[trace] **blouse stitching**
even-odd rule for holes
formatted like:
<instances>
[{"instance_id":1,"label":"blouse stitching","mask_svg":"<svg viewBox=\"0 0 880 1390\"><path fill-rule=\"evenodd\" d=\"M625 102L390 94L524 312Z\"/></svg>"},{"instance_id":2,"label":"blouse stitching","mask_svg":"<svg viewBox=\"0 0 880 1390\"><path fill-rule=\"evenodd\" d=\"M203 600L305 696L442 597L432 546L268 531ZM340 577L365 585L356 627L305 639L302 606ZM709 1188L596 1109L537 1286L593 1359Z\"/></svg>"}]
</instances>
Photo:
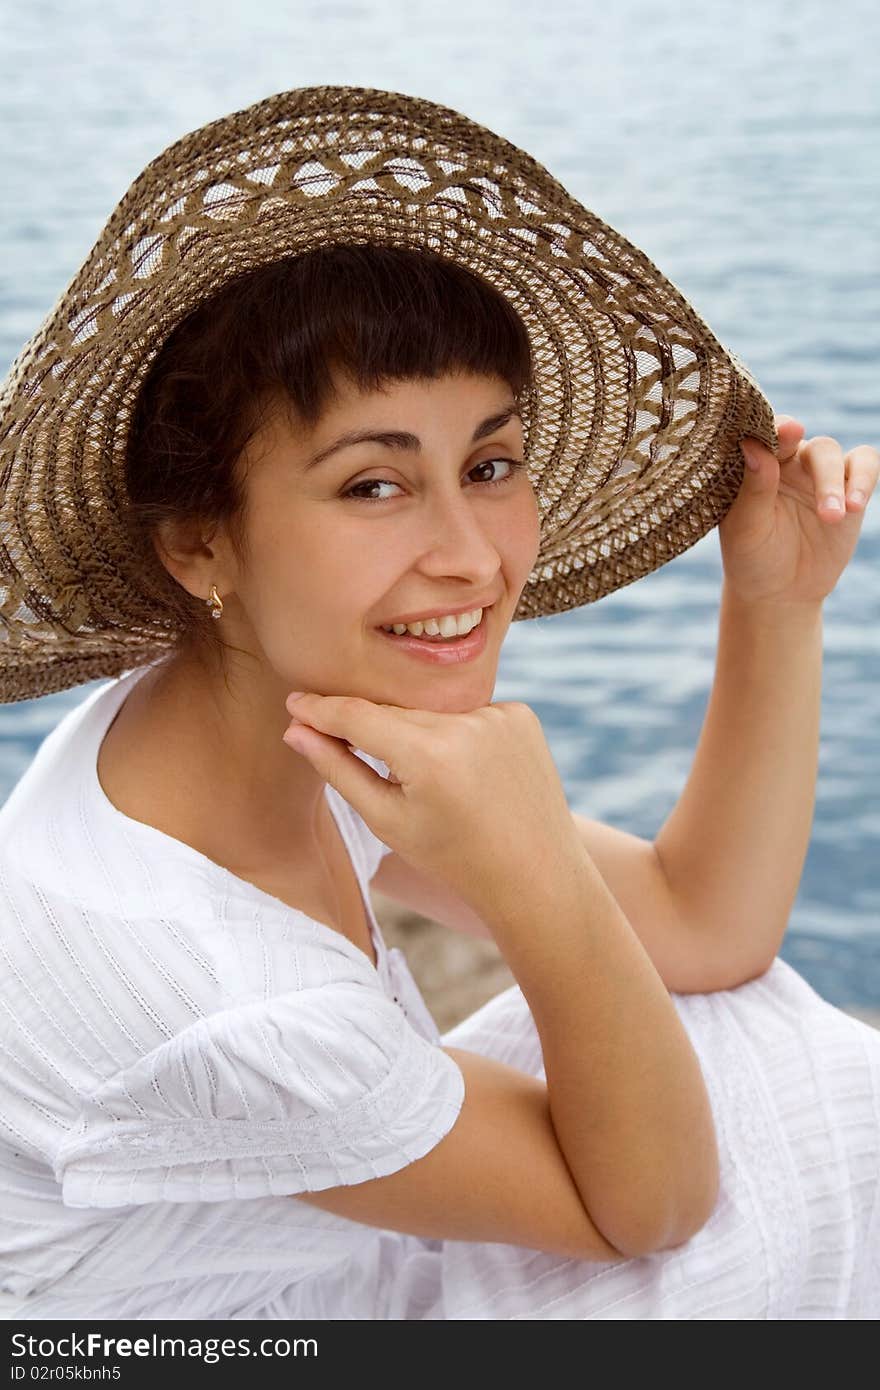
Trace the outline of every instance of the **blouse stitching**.
<instances>
[{"instance_id":1,"label":"blouse stitching","mask_svg":"<svg viewBox=\"0 0 880 1390\"><path fill-rule=\"evenodd\" d=\"M413 1100L419 1107L425 1103L424 1083L434 1073L437 1080L448 1080L448 1067L454 1068L454 1081L462 1075L454 1060L415 1033L407 1032L406 1043L385 1078L372 1092L340 1110L332 1117L317 1115L297 1119L269 1120L187 1119L150 1121L152 1133L142 1134L139 1121L116 1121L111 1133L102 1136L85 1134L62 1143L55 1160L57 1172L74 1161L79 1153L87 1159L100 1153L115 1153L132 1159L174 1151L176 1162L181 1163L216 1157L211 1145L219 1144L226 1158L265 1151L265 1145L284 1146L293 1141L296 1148L326 1149L371 1137L376 1128L396 1119L402 1101Z\"/></svg>"}]
</instances>

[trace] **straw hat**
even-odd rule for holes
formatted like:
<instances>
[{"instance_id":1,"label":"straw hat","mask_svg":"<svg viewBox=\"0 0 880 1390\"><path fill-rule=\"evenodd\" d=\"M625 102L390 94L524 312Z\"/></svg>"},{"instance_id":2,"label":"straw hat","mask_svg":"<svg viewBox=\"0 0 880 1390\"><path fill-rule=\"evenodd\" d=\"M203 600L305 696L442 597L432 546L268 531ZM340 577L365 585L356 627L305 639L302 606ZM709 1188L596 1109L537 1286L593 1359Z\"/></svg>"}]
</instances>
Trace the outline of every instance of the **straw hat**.
<instances>
[{"instance_id":1,"label":"straw hat","mask_svg":"<svg viewBox=\"0 0 880 1390\"><path fill-rule=\"evenodd\" d=\"M149 163L124 194L78 273L15 360L0 390L0 703L35 697L150 663L172 648L178 635L150 569L160 563L126 520L123 478L126 437L139 387L172 328L228 280L274 260L332 242L381 242L433 249L487 280L506 296L527 326L535 381L521 402L526 463L541 513L541 549L515 611L514 622L582 606L637 580L689 548L721 520L739 492L744 464L738 441L748 433L777 450L773 411L751 375L643 252L573 198L533 157L456 110L416 97L364 87L316 86L279 93L186 134Z\"/></svg>"}]
</instances>

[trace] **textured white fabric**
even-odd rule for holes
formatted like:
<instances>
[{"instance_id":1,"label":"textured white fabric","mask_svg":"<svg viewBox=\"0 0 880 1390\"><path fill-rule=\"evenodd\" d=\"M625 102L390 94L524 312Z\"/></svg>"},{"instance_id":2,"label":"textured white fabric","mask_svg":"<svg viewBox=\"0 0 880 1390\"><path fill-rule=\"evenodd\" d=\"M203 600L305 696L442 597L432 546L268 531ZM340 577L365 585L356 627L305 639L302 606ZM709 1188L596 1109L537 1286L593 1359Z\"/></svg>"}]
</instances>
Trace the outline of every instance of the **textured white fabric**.
<instances>
[{"instance_id":1,"label":"textured white fabric","mask_svg":"<svg viewBox=\"0 0 880 1390\"><path fill-rule=\"evenodd\" d=\"M0 812L0 949L3 955L0 1091L0 1286L21 1301L18 1317L246 1317L278 1291L312 1283L319 1303L326 1289L356 1317L373 1317L385 1234L292 1201L288 1195L387 1175L427 1153L453 1125L464 1099L464 1078L438 1044L439 1033L398 948L388 951L371 909L368 885L385 848L331 786L325 791L364 896L379 966L342 934L260 890L180 841L120 813L103 793L96 769L99 742L143 666L92 691L53 728ZM385 764L365 758L385 776Z\"/></svg>"},{"instance_id":2,"label":"textured white fabric","mask_svg":"<svg viewBox=\"0 0 880 1390\"><path fill-rule=\"evenodd\" d=\"M722 1163L721 1195L709 1223L685 1247L617 1265L570 1260L510 1245L428 1240L360 1225L293 1200L289 1195L396 1171L431 1149L454 1124L464 1097L463 1074L438 1044L469 1048L544 1077L540 1043L522 991L509 988L441 1037L398 948L388 951L370 907L368 884L385 849L351 807L328 786L328 799L363 890L379 967L346 937L245 882L181 842L123 815L106 799L95 772L99 742L142 667L100 687L60 720L0 812L0 949L3 953L0 1090L0 1315L7 1318L308 1319L876 1318L880 1311L880 1033L831 1006L783 961L737 991L671 996L700 1057L717 1127Z\"/></svg>"},{"instance_id":3,"label":"textured white fabric","mask_svg":"<svg viewBox=\"0 0 880 1390\"><path fill-rule=\"evenodd\" d=\"M880 1306L880 1032L828 1004L789 964L778 958L764 975L730 991L671 997L699 1057L716 1124L721 1164L721 1191L710 1221L684 1247L616 1265L572 1261L508 1246L447 1243L440 1264L440 1291L426 1316L450 1319L876 1319ZM478 1042L480 1051L545 1079L538 1036L521 990L514 986L443 1036L444 1044L468 1048Z\"/></svg>"}]
</instances>

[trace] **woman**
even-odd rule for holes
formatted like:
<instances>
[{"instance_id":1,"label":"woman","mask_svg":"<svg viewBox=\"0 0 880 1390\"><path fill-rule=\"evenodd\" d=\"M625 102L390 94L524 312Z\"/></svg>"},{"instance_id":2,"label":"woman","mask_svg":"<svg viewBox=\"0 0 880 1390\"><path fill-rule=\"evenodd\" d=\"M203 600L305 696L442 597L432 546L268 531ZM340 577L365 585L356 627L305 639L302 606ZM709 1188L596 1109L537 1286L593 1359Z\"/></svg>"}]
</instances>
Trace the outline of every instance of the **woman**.
<instances>
[{"instance_id":1,"label":"woman","mask_svg":"<svg viewBox=\"0 0 880 1390\"><path fill-rule=\"evenodd\" d=\"M803 759L816 751L822 601L851 556L880 457L773 421L755 384L649 262L619 237L591 298L575 305L564 273L589 265L562 227L559 188L523 154L454 113L396 94L320 88L279 95L182 139L136 179L57 313L18 358L4 388L6 700L115 675L58 723L0 813L0 889L7 947L3 1170L16 1202L3 1219L3 1286L18 1318L323 1318L874 1317L880 1310L878 1191L880 1036L825 1002L775 954L805 852ZM725 573L719 683L696 771L656 847L572 816L539 723L526 705L491 703L500 647L511 620L586 603L661 564L720 521ZM518 982L441 1038L399 951L388 952L369 904L369 881L452 926L493 936ZM700 916L734 901L729 834L738 828L764 914L735 933ZM439 255L434 232L489 171L499 175L498 219L465 219ZM404 147L438 178L433 198L415 202ZM557 239L542 260L515 230L524 215ZM754 470L740 470L743 436L756 440ZM824 507L826 488L847 497L845 516ZM547 305L572 313L563 343ZM766 770L769 735L784 740L778 764ZM786 855L769 876L761 842ZM413 242L381 236L409 220ZM637 367L650 339L657 371ZM763 714L770 691L789 716Z\"/></svg>"}]
</instances>

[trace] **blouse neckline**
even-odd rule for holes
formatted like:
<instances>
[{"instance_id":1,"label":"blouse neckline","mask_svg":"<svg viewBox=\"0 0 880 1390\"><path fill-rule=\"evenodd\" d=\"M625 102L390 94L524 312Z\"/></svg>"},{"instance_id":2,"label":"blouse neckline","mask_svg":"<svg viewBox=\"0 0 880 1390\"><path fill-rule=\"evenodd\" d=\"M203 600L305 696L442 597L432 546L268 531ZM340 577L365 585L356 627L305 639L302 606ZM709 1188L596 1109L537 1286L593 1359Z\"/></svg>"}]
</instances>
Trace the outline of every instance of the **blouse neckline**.
<instances>
[{"instance_id":1,"label":"blouse neckline","mask_svg":"<svg viewBox=\"0 0 880 1390\"><path fill-rule=\"evenodd\" d=\"M100 718L96 719L85 753L85 767L89 793L104 815L120 824L124 823L128 830L164 845L222 883L230 896L252 900L275 912L297 915L332 940L334 946L366 964L376 974L383 977L387 970L387 950L373 910L367 883L360 872L346 823L348 818L339 802L345 801L331 784L325 783L323 794L340 835L361 893L366 918L376 956L375 965L364 950L331 925L285 902L238 875L192 846L152 825L129 816L113 804L98 778L97 763L101 744L111 722L130 690L151 667L146 664L120 676L110 685L97 692L96 699L103 696Z\"/></svg>"}]
</instances>

